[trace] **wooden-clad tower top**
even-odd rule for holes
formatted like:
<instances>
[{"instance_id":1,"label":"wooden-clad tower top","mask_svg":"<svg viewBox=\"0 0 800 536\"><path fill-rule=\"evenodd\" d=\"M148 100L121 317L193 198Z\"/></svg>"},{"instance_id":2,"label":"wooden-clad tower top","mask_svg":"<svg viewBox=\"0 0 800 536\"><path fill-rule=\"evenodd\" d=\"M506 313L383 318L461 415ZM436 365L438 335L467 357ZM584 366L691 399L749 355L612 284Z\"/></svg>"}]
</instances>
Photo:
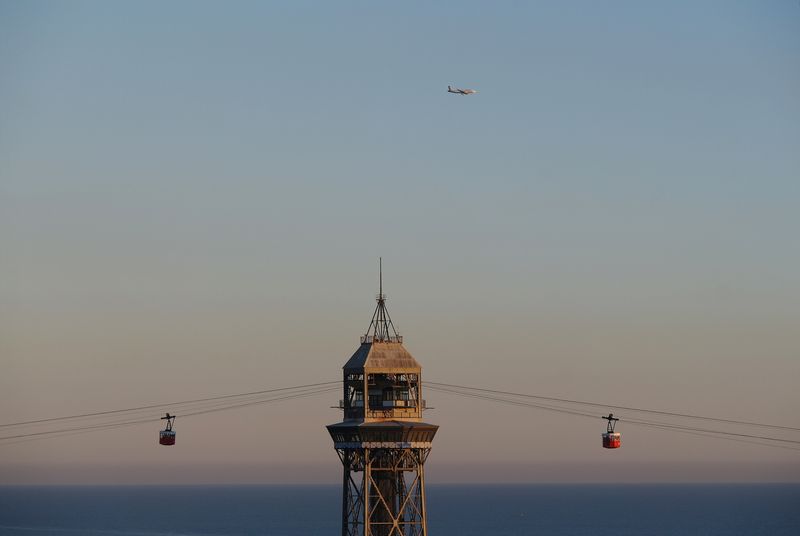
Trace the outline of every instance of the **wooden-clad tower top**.
<instances>
[{"instance_id":1,"label":"wooden-clad tower top","mask_svg":"<svg viewBox=\"0 0 800 536\"><path fill-rule=\"evenodd\" d=\"M377 305L366 334L361 337L361 345L343 367L344 379L344 397L342 404L345 421L377 422L391 420L397 420L417 422L421 421L424 404L421 387L421 366L403 346L403 340L394 327L386 307L386 297L382 291L382 274L381 270Z\"/></svg>"}]
</instances>

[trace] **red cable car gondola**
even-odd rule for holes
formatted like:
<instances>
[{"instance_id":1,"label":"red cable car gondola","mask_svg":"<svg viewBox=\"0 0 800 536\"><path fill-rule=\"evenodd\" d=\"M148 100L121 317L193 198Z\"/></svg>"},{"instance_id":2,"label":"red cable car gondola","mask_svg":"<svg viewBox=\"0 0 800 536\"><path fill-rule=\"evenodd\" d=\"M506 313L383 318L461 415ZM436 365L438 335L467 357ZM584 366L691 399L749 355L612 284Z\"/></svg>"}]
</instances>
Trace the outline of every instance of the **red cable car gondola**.
<instances>
[{"instance_id":1,"label":"red cable car gondola","mask_svg":"<svg viewBox=\"0 0 800 536\"><path fill-rule=\"evenodd\" d=\"M175 445L176 437L176 433L172 429L175 416L168 413L166 413L166 416L161 418L161 420L167 420L166 428L160 431L159 436L159 444L168 446Z\"/></svg>"},{"instance_id":2,"label":"red cable car gondola","mask_svg":"<svg viewBox=\"0 0 800 536\"><path fill-rule=\"evenodd\" d=\"M614 431L615 425L619 419L613 417L613 413L609 413L609 415L601 418L608 420L607 430L602 436L603 448L612 449L620 448L621 444L621 434Z\"/></svg>"}]
</instances>

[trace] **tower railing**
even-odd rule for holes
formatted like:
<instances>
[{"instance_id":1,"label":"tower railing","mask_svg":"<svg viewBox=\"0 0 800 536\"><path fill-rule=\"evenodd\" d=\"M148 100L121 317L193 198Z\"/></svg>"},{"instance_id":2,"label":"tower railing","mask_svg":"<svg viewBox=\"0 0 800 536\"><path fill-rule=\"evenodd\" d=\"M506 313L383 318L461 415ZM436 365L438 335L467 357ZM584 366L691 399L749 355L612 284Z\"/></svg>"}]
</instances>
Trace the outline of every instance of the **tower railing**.
<instances>
[{"instance_id":1,"label":"tower railing","mask_svg":"<svg viewBox=\"0 0 800 536\"><path fill-rule=\"evenodd\" d=\"M387 407L410 408L416 408L417 404L416 400L395 400L393 401L381 401L381 407L377 408L372 407L368 408L371 411L381 411ZM335 409L364 408L364 400L356 400L349 406L346 405L346 401L343 399L339 399L338 406L332 406ZM425 398L420 402L419 407L423 409L428 409Z\"/></svg>"},{"instance_id":2,"label":"tower railing","mask_svg":"<svg viewBox=\"0 0 800 536\"><path fill-rule=\"evenodd\" d=\"M364 335L360 338L362 344L368 343L379 342L385 342L402 343L404 338L400 335L386 336Z\"/></svg>"}]
</instances>

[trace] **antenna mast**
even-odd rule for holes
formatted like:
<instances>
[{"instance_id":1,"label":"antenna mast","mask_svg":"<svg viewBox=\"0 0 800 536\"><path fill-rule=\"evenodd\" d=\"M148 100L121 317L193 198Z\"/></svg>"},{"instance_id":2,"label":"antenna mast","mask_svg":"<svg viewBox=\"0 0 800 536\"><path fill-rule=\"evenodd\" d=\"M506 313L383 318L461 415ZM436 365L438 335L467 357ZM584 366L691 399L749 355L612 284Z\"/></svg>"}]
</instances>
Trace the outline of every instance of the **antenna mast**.
<instances>
[{"instance_id":1,"label":"antenna mast","mask_svg":"<svg viewBox=\"0 0 800 536\"><path fill-rule=\"evenodd\" d=\"M383 293L382 288L382 257L379 257L379 293L376 298L377 302L376 308L369 326L365 335L361 337L361 343L384 342L402 342L402 337L397 332L392 322L386 307L386 297Z\"/></svg>"}]
</instances>

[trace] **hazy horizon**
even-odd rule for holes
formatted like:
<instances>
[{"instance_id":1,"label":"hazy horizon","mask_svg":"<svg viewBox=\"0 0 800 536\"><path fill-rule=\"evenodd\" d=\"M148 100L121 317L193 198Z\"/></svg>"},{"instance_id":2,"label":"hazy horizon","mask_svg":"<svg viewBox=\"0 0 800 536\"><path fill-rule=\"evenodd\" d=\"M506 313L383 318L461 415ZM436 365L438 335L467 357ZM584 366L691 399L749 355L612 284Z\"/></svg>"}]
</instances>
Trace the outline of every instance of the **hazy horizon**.
<instances>
[{"instance_id":1,"label":"hazy horizon","mask_svg":"<svg viewBox=\"0 0 800 536\"><path fill-rule=\"evenodd\" d=\"M800 479L800 468L790 463L737 462L707 463L690 462L684 463L627 463L621 460L602 464L586 462L529 463L507 461L500 463L483 462L459 464L448 463L446 459L432 455L426 470L427 484L629 484L656 483L660 484L707 483L797 483ZM174 464L154 463L130 466L81 464L55 465L0 466L0 485L260 485L341 485L341 469L335 457L314 463L285 465L220 463L198 464Z\"/></svg>"}]
</instances>

